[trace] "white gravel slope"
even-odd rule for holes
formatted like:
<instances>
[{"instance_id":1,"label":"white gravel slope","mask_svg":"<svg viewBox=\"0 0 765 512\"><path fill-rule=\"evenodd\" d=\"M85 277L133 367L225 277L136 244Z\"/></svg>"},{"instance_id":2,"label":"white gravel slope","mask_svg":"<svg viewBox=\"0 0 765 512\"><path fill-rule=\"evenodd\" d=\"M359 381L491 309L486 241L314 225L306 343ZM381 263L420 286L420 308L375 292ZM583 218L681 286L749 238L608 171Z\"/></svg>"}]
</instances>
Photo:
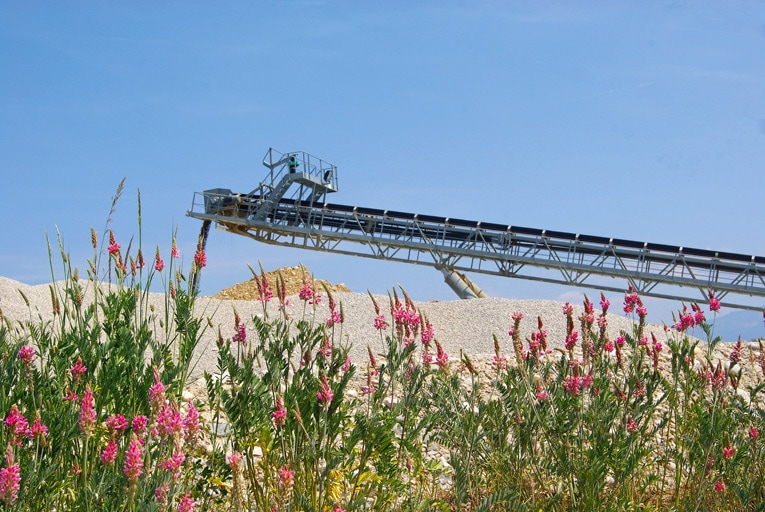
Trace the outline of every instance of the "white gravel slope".
<instances>
[{"instance_id":1,"label":"white gravel slope","mask_svg":"<svg viewBox=\"0 0 765 512\"><path fill-rule=\"evenodd\" d=\"M433 324L435 336L453 360L458 358L461 350L474 357L493 355L493 334L497 335L505 353L512 358L512 347L507 331L512 322L512 314L517 311L524 315L521 327L522 338L526 339L537 327L537 316L541 317L548 335L548 348L562 347L565 337L565 318L562 312L562 303L542 300L514 300L495 298L415 303ZM193 374L197 376L206 371L215 372L217 343L218 328L225 339L234 335L234 308L249 327L253 315L263 315L262 304L256 301L221 301L203 297L196 301L196 313L213 324L213 329L207 328L197 352L198 361ZM372 302L367 294L351 293L334 293L335 300L343 305L345 321L342 325L342 339L351 345L351 359L359 364L367 359L367 346L371 346L375 353L383 352L380 335L373 327L375 312ZM0 276L0 311L12 321L41 319L48 320L53 319L49 285L31 286ZM328 300L323 292L323 299L314 312L294 295L286 311L294 320L305 317L322 323L329 317ZM613 339L623 330L632 330L632 320L616 314L609 314L609 333ZM148 300L154 305L156 315L160 318L164 305L164 295L151 293ZM387 296L375 296L382 310L390 323L389 301ZM660 326L651 326L658 339L665 342L667 335ZM275 298L268 304L269 315L277 314ZM575 318L581 314L583 308L575 304ZM621 304L614 304L610 310L620 312ZM248 331L250 341L254 341L254 333L251 327ZM92 283L83 282L83 288L92 289ZM90 300L92 293L86 293L85 301ZM28 308L23 296L30 302Z\"/></svg>"}]
</instances>

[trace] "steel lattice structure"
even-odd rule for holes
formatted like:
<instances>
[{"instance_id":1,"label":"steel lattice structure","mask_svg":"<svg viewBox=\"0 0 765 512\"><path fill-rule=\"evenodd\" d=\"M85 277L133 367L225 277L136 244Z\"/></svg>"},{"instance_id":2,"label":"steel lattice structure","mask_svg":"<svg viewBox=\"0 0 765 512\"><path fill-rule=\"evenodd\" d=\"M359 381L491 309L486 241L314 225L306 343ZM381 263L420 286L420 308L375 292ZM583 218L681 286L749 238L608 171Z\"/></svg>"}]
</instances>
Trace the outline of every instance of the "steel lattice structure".
<instances>
[{"instance_id":1,"label":"steel lattice structure","mask_svg":"<svg viewBox=\"0 0 765 512\"><path fill-rule=\"evenodd\" d=\"M479 273L620 292L632 286L640 295L705 303L711 289L726 307L757 310L762 308L740 301L745 297L765 297L765 257L698 249L436 216L327 203L326 194L337 190L337 168L322 161L316 167L305 153L279 154L270 149L263 163L271 169L270 177L250 194L236 194L226 189L215 189L195 194L189 216L218 225L221 229L270 244L431 266L442 270L448 278L455 273L463 278L462 289L471 288L476 293L456 291L465 298L481 294L460 272ZM677 287L695 289L694 295L685 296ZM597 277L613 278L620 284L614 285Z\"/></svg>"}]
</instances>

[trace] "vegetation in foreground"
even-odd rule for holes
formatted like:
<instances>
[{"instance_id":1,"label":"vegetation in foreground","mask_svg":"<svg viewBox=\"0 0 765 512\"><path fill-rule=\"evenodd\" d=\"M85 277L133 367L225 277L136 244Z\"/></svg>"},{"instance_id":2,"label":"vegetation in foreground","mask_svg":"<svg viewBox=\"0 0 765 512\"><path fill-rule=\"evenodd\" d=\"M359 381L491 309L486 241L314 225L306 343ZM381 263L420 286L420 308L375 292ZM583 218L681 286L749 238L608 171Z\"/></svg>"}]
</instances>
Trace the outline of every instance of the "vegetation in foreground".
<instances>
[{"instance_id":1,"label":"vegetation in foreground","mask_svg":"<svg viewBox=\"0 0 765 512\"><path fill-rule=\"evenodd\" d=\"M563 349L551 352L541 319L530 339L520 340L521 313L508 320L509 332L495 338L495 358L484 370L466 355L449 358L433 335L433 327L402 290L392 292L384 310L370 294L376 326L387 352L351 362L342 334L344 309L307 277L299 296L304 315L290 319L283 308L270 317L265 303L286 304L283 281L271 282L256 273L264 315L236 320L231 338L219 337L218 371L205 375L206 399L183 400L196 346L208 324L194 314L195 282L207 261L200 244L187 276L182 273L174 240L166 264L158 248L146 259L139 244L133 256L108 228L101 238L92 230L93 252L84 282L62 250L64 280L50 286L54 320L0 321L0 410L5 417L0 428L0 505L6 510L225 510L300 511L471 510L765 510L763 427L764 350L753 351L739 342L720 361L720 346L700 305L683 306L662 340L645 333L645 309L637 293L626 291L622 309L636 319L634 330L611 340L606 331L610 304L603 296L598 310L585 298L584 313L576 318L570 305L562 306L569 327ZM148 301L153 280L163 283L165 307L154 310ZM329 301L330 317L320 323L307 313L323 300ZM710 292L708 308L715 314L720 304ZM703 332L708 342L700 346L690 334Z\"/></svg>"}]
</instances>

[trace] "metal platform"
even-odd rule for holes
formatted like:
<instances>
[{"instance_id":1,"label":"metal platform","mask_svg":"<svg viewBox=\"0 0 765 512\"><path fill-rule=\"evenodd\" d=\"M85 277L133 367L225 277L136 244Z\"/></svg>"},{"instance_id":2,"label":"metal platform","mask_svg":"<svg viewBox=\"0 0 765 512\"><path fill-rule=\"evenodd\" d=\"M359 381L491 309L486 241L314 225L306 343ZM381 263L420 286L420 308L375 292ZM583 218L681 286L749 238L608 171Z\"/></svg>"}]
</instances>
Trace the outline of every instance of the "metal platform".
<instances>
[{"instance_id":1,"label":"metal platform","mask_svg":"<svg viewBox=\"0 0 765 512\"><path fill-rule=\"evenodd\" d=\"M631 284L640 295L702 303L708 301L707 292L712 289L725 307L756 310L762 309L742 301L744 297L765 297L765 257L531 228L502 224L335 204L324 202L327 194L337 191L337 168L302 152L282 154L270 149L263 162L271 173L260 186L248 194L238 194L226 189L214 189L196 193L188 216L216 224L221 229L270 244L432 266L442 271L448 284L462 297L481 296L481 292L462 273L481 273L618 292L624 292ZM695 289L694 295L684 295L677 287ZM611 284L600 277L617 279L618 284Z\"/></svg>"}]
</instances>

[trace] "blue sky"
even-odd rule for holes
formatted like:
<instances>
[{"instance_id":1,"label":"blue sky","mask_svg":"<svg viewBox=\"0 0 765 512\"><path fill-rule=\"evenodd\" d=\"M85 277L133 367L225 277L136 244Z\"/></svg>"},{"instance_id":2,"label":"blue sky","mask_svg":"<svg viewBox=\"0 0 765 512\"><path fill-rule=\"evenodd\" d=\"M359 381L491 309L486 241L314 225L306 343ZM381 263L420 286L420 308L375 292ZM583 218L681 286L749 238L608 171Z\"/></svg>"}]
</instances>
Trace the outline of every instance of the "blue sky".
<instances>
[{"instance_id":1,"label":"blue sky","mask_svg":"<svg viewBox=\"0 0 765 512\"><path fill-rule=\"evenodd\" d=\"M758 2L520 2L447 0L418 2L322 1L212 2L5 2L0 23L0 199L6 218L0 226L0 275L35 285L51 280L44 234L59 231L74 262L84 269L90 254L90 226L103 230L115 187L126 176L125 191L111 225L123 243L136 232L136 195L140 189L143 209L143 243L150 254L158 243L167 252L174 229L188 268L200 222L185 216L194 192L219 186L247 193L266 176L260 161L269 146L284 151L303 150L337 164L340 188L332 202L760 255L765 254L762 201L765 180L765 4ZM418 300L454 298L433 268L272 247L219 231L212 231L201 292L210 293L250 277L247 263L268 269L304 263L319 277L347 284L352 290L382 292L400 283ZM492 296L578 300L584 290L477 275L472 278ZM659 313L680 307L656 302Z\"/></svg>"}]
</instances>

